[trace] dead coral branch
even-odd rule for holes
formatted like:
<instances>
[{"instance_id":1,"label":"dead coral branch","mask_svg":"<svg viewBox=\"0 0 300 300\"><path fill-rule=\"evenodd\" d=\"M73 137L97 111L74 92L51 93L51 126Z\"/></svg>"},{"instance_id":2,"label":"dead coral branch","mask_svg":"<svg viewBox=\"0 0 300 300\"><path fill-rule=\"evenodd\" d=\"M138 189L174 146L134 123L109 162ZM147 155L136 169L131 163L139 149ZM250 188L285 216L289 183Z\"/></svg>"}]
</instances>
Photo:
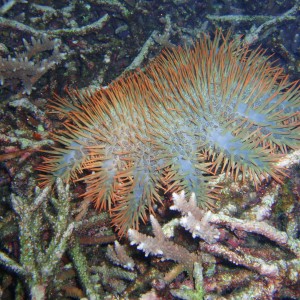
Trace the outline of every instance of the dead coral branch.
<instances>
[{"instance_id":1,"label":"dead coral branch","mask_svg":"<svg viewBox=\"0 0 300 300\"><path fill-rule=\"evenodd\" d=\"M232 263L234 267L214 266L214 273L204 278L204 290L215 299L216 293L220 296L220 289L215 289L213 285L220 284L214 278L225 281L228 289L233 291L226 299L239 299L243 298L260 299L271 299L289 296L299 286L300 282L300 243L299 239L295 238L264 221L257 221L236 218L219 213L208 212L196 206L195 195L191 194L191 198L188 202L183 191L179 194L173 193L174 204L170 209L179 211L182 215L178 222L170 221L174 226L181 225L192 234L193 238L199 237L203 240L199 245L200 254L196 252L191 253L184 247L168 239L160 226L152 215L151 222L155 237L148 236L131 229L128 234L132 245L136 244L138 249L148 254L161 256L162 260L167 259L178 262L188 270L192 267L195 262L203 263L207 255ZM239 284L239 289L235 291L237 280L235 276L230 277L232 273L240 270L247 271L247 276ZM253 288L252 283L248 280L249 276L255 278L257 285L261 287L259 291ZM257 246L249 245L250 237L253 233L258 236L256 240ZM268 240L263 248L257 241L261 238ZM169 231L169 226L163 226ZM238 238L234 238L235 232Z\"/></svg>"},{"instance_id":2,"label":"dead coral branch","mask_svg":"<svg viewBox=\"0 0 300 300\"><path fill-rule=\"evenodd\" d=\"M23 42L27 52L20 53L16 53L15 57L9 56L6 58L0 57L0 83L3 87L8 85L15 86L21 84L23 87L23 93L30 94L34 85L39 79L43 75L50 69L60 62L64 58L65 54L60 52L59 51L60 40L56 39L50 40L45 34L39 39L31 38L31 44L24 39ZM47 58L39 57L48 50L52 52Z\"/></svg>"}]
</instances>

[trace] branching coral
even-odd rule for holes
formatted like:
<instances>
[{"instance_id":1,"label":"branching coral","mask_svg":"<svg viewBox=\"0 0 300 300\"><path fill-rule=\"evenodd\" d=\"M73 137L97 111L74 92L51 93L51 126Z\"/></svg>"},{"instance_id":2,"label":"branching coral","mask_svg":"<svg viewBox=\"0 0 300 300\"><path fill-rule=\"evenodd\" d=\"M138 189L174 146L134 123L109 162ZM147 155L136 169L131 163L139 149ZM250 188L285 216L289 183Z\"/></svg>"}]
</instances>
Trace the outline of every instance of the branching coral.
<instances>
[{"instance_id":1,"label":"branching coral","mask_svg":"<svg viewBox=\"0 0 300 300\"><path fill-rule=\"evenodd\" d=\"M69 99L58 98L52 106L56 112L66 119L64 132L55 134L54 138L60 145L49 151L50 156L40 168L44 173L41 177L43 186L52 183L56 177L60 177L67 182L81 180L87 184L87 189L83 196L89 201L94 202L97 208L109 210L112 215L113 223L121 235L125 234L129 227L138 228L139 219L146 220L148 211L153 214L153 204L160 201L160 192L175 192L185 189L188 194L195 191L197 206L210 206L214 197L205 174L224 171L236 178L241 173L244 180L247 173L255 186L270 175L280 183L284 171L275 164L281 153L286 153L288 148L299 148L299 109L300 105L299 88L296 82L290 83L284 74L282 69L273 65L262 49L252 51L239 40L230 41L230 36L217 31L213 40L205 36L191 49L183 48L163 52L144 72L135 73L93 93L69 92ZM84 169L91 173L81 176Z\"/></svg>"},{"instance_id":2,"label":"branching coral","mask_svg":"<svg viewBox=\"0 0 300 300\"><path fill-rule=\"evenodd\" d=\"M129 240L131 241L131 245L137 245L137 248L145 252L145 256L148 256L149 254L159 256L167 260L171 259L185 266L185 269L192 275L194 263L200 260L198 256L190 252L183 247L167 239L161 227L156 219L152 215L150 218L153 230L155 237L146 236L133 229L129 229L128 234Z\"/></svg>"},{"instance_id":3,"label":"branching coral","mask_svg":"<svg viewBox=\"0 0 300 300\"><path fill-rule=\"evenodd\" d=\"M45 299L47 286L53 277L57 269L56 269L68 245L68 242L74 229L74 223L69 221L70 203L68 187L64 187L62 181L57 179L57 200L54 196L49 198L50 186L41 191L32 202L17 195L13 194L11 201L13 209L18 216L19 235L20 247L20 261L18 262L11 258L4 252L0 251L0 264L4 265L11 271L24 278L33 299ZM46 214L48 220L52 224L53 235L51 240L48 244L43 239L43 214ZM48 196L52 205L55 207L58 218L49 212Z\"/></svg>"},{"instance_id":4,"label":"branching coral","mask_svg":"<svg viewBox=\"0 0 300 300\"><path fill-rule=\"evenodd\" d=\"M125 282L133 281L136 277L133 260L127 255L125 247L116 242L114 247L108 247L107 256L115 265L119 265L126 270L106 264L91 266L82 250L76 231L81 231L84 226L92 225L85 222L77 222L72 219L72 204L68 186L64 186L61 180L57 178L56 187L52 192L49 186L40 191L38 187L36 196L31 199L12 194L11 201L13 211L7 218L0 222L1 238L0 265L15 275L15 282L25 282L25 287L16 288L15 284L7 283L10 289L16 289L17 297L25 296L25 290L29 290L32 299L47 299L56 295L61 295L62 290L67 295L86 295L91 299L101 299L101 295L104 294L102 287L108 286L115 289L115 294L120 294L126 287ZM10 237L16 244L14 252L10 248ZM98 221L107 219L106 214L97 216ZM1 272L1 290L5 289L2 279L5 272ZM68 263L67 252L72 260L72 264ZM77 275L80 285L73 279ZM17 227L11 224L16 220ZM15 238L17 228L19 236Z\"/></svg>"},{"instance_id":5,"label":"branching coral","mask_svg":"<svg viewBox=\"0 0 300 300\"><path fill-rule=\"evenodd\" d=\"M182 216L179 223L196 237L195 231L201 231L209 227L214 228L210 231L205 233L204 237L200 235L201 239L207 240L206 236L211 234L212 239L207 242L200 243L201 254L190 253L183 247L166 238L164 233L157 221L153 217L151 221L155 237L148 236L140 233L132 229L129 230L129 237L131 244L136 245L139 250L143 250L146 254L156 255L160 256L162 260L169 259L184 265L186 270L192 275L190 268L196 262L205 265L205 253L215 256L228 261L237 266L236 270L243 267L257 274L255 285L261 288L255 289L253 284L248 282L246 278L253 275L246 272L246 277L242 273L238 275L241 281L235 282L235 277L230 275L233 271L228 268L226 276L223 271L217 273L212 277L208 275L204 280L204 289L207 293L211 293L212 300L216 296L215 292L224 291L227 289L231 292L233 286L239 286L240 289L231 293L228 299L248 297L258 299L271 299L283 297L291 292L299 286L300 280L299 276L300 266L299 262L300 256L300 241L270 225L263 221L251 221L243 219L239 219L219 213L210 213L208 218L206 212L196 207L193 193L189 202L187 201L183 191L179 194L173 193L174 205L172 209L180 210ZM244 236L241 240L245 239L248 234L255 233L265 237L272 242L279 246L288 250L290 254L288 259L285 254L284 258L280 258L279 251L272 253L270 245L265 247L270 249L265 253L261 252L262 257L259 256L260 252L260 248L249 247L245 242L238 246L226 245L226 231L239 232L241 237L244 232ZM218 290L218 280L222 285L224 281L228 284ZM168 246L170 243L175 245L171 248ZM184 260L177 259L185 256ZM215 235L219 230L219 236ZM289 287L290 291L287 291L286 287ZM277 254L278 257L273 257Z\"/></svg>"},{"instance_id":6,"label":"branching coral","mask_svg":"<svg viewBox=\"0 0 300 300\"><path fill-rule=\"evenodd\" d=\"M96 265L90 266L77 241L71 247L70 251L74 264L76 270L82 286L84 289L87 296L91 299L101 299L102 294L104 294L103 289L110 290L112 294L117 295L122 293L126 287L126 282L130 282L136 280L136 273L134 270L134 263L132 259L126 252L125 247L116 242L115 243L114 247L110 246L108 247L107 256L112 263L121 267L122 268L113 266L108 263L103 263L100 265Z\"/></svg>"},{"instance_id":7,"label":"branching coral","mask_svg":"<svg viewBox=\"0 0 300 300\"><path fill-rule=\"evenodd\" d=\"M281 15L279 16L266 16L260 15L252 16L254 15L249 16L241 15L231 15L219 16L209 15L206 17L214 22L248 22L251 24L254 20L258 21L261 20L264 22L259 26L253 25L249 33L245 36L245 41L248 45L259 40L259 36L263 33L266 34L266 30L269 33L268 29L272 28L276 28L277 25L282 22L296 19L296 14L299 9L299 1L295 1L295 5L290 9Z\"/></svg>"},{"instance_id":8,"label":"branching coral","mask_svg":"<svg viewBox=\"0 0 300 300\"><path fill-rule=\"evenodd\" d=\"M0 57L0 85L18 85L21 81L25 93L30 94L33 86L36 81L51 68L56 64L58 64L64 57L64 53L58 52L60 41L56 39L51 40L44 34L41 39L31 38L31 45L24 39L23 41L27 52L21 53L15 53L16 57L9 56L6 58ZM47 58L36 58L39 56L37 55L50 50L53 53Z\"/></svg>"}]
</instances>

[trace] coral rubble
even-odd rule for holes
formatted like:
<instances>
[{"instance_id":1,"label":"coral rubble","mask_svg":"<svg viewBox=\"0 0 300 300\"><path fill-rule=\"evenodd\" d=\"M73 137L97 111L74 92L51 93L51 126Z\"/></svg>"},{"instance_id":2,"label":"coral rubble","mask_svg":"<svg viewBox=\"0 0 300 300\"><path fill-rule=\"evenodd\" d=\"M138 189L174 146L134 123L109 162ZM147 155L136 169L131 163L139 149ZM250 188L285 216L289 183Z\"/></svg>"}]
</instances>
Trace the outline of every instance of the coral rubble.
<instances>
[{"instance_id":1,"label":"coral rubble","mask_svg":"<svg viewBox=\"0 0 300 300\"><path fill-rule=\"evenodd\" d=\"M129 238L132 245L136 244L138 249L144 251L147 257L148 254L160 256L162 260L172 260L184 266L183 270L187 270L191 275L195 262L205 262L205 253L228 261L236 266L243 267L254 272L259 275L256 279L255 286L259 285L260 288L254 290L254 286L245 281L240 283L239 290L232 293L231 297L241 298L248 297L258 299L271 299L284 297L285 293L293 293L293 288L299 285L300 279L298 275L300 270L299 266L300 252L300 241L270 225L264 221L254 221L243 219L238 219L231 216L227 216L221 213L217 214L210 212L209 213L198 208L195 201L193 193L189 201L186 201L184 191L179 194L173 193L174 204L171 209L180 211L182 216L179 222L179 224L192 233L194 238L200 236L206 243L200 243L201 253L191 253L183 247L167 239L157 221L152 217L151 221L155 238L140 233L132 229L129 230ZM286 248L290 253L290 259L265 259L259 256L259 249L252 249L247 247L242 240L247 237L241 237L240 245L233 248L227 245L224 230L230 232L243 232L247 234L254 233L265 237L270 241L283 248ZM202 282L206 295L206 299L215 299L213 295L210 298L209 294L217 290L217 279L210 276ZM229 287L235 280L233 277L228 283ZM291 291L287 292L284 288L290 287ZM206 238L211 235L211 239Z\"/></svg>"}]
</instances>

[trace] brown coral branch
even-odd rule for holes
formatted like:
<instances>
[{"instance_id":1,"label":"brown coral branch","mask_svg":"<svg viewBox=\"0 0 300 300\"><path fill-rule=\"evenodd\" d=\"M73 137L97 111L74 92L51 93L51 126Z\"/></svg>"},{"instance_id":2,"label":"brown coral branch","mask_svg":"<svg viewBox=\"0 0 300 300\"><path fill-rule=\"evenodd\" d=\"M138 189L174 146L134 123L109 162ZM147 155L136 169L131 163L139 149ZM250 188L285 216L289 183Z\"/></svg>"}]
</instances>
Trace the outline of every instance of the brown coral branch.
<instances>
[{"instance_id":1,"label":"brown coral branch","mask_svg":"<svg viewBox=\"0 0 300 300\"><path fill-rule=\"evenodd\" d=\"M209 222L214 224L226 226L233 230L240 230L253 233L259 234L264 236L273 241L279 245L289 249L293 253L298 257L300 257L300 241L292 238L287 235L287 233L278 230L274 227L270 225L263 221L258 221L244 220L231 217L219 214L211 214Z\"/></svg>"},{"instance_id":2,"label":"brown coral branch","mask_svg":"<svg viewBox=\"0 0 300 300\"><path fill-rule=\"evenodd\" d=\"M257 272L262 275L272 277L278 277L280 273L279 267L274 263L267 263L262 259L249 255L245 254L241 248L239 247L236 248L235 251L230 250L229 248L219 243L217 243L212 245L208 244L203 244L203 250L211 254L222 257L228 260L234 264L246 267Z\"/></svg>"},{"instance_id":3,"label":"brown coral branch","mask_svg":"<svg viewBox=\"0 0 300 300\"><path fill-rule=\"evenodd\" d=\"M88 237L79 237L79 243L83 245L89 245L104 244L108 244L113 242L116 240L116 236L114 235L109 235L111 236L107 236L93 237L94 236Z\"/></svg>"},{"instance_id":4,"label":"brown coral branch","mask_svg":"<svg viewBox=\"0 0 300 300\"><path fill-rule=\"evenodd\" d=\"M114 242L114 247L111 245L108 246L106 255L115 265L119 265L125 268L125 269L132 270L134 269L135 264L133 260L126 252L126 250L124 246L119 244L118 240Z\"/></svg>"},{"instance_id":5,"label":"brown coral branch","mask_svg":"<svg viewBox=\"0 0 300 300\"><path fill-rule=\"evenodd\" d=\"M144 251L146 256L150 255L148 254L154 255L161 256L163 260L172 260L184 265L190 274L193 274L193 269L194 263L200 261L200 257L193 253L191 253L183 247L167 239L163 233L162 229L159 224L157 220L152 216L150 216L152 226L155 237L148 236L144 234L138 232L137 230L129 229L128 236L131 242L131 245L138 245L137 249Z\"/></svg>"}]
</instances>

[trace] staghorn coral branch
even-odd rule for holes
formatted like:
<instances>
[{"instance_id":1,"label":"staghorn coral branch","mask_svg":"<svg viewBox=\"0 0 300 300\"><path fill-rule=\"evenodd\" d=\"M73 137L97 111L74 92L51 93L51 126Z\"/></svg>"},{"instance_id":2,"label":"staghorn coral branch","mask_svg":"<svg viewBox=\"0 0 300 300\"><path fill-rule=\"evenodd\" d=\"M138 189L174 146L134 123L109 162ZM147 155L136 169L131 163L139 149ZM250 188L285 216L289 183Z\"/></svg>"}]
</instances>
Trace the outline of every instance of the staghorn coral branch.
<instances>
[{"instance_id":1,"label":"staghorn coral branch","mask_svg":"<svg viewBox=\"0 0 300 300\"><path fill-rule=\"evenodd\" d=\"M100 299L100 297L97 293L93 283L90 280L88 268L88 263L86 258L83 254L80 248L78 241L75 241L73 247L71 247L70 252L73 262L74 265L77 271L77 273L81 283L82 284L89 299L93 299L96 300Z\"/></svg>"},{"instance_id":2,"label":"staghorn coral branch","mask_svg":"<svg viewBox=\"0 0 300 300\"><path fill-rule=\"evenodd\" d=\"M252 280L256 283L258 282L253 279L258 276L257 275L257 274L247 269L237 269L230 272L220 271L216 274L213 276L206 278L205 279L205 289L207 293L213 293L218 291L220 293L225 293L229 286L234 289L246 285L244 284L249 284Z\"/></svg>"},{"instance_id":3,"label":"staghorn coral branch","mask_svg":"<svg viewBox=\"0 0 300 300\"><path fill-rule=\"evenodd\" d=\"M12 259L6 254L4 252L0 251L0 264L3 265L12 271L16 273L21 276L25 276L28 275L28 274L25 268L21 267L23 266L19 264Z\"/></svg>"},{"instance_id":4,"label":"staghorn coral branch","mask_svg":"<svg viewBox=\"0 0 300 300\"><path fill-rule=\"evenodd\" d=\"M120 1L116 0L88 0L88 2L98 5L106 5L110 7L114 7L121 12L121 13L124 17L128 17L133 13L127 9Z\"/></svg>"},{"instance_id":5,"label":"staghorn coral branch","mask_svg":"<svg viewBox=\"0 0 300 300\"><path fill-rule=\"evenodd\" d=\"M262 275L272 277L278 277L280 273L278 266L274 263L267 263L262 259L243 253L242 249L236 248L235 251L230 250L229 248L219 243L217 243L212 245L204 244L202 249L207 252L214 255L223 257L231 262L236 265L244 266L248 268L257 272Z\"/></svg>"},{"instance_id":6,"label":"staghorn coral branch","mask_svg":"<svg viewBox=\"0 0 300 300\"><path fill-rule=\"evenodd\" d=\"M27 1L25 0L7 0L9 1L4 0L3 2L4 2L2 6L1 4L0 11L0 15L3 15L13 8L13 6L19 2L22 3L27 3Z\"/></svg>"},{"instance_id":7,"label":"staghorn coral branch","mask_svg":"<svg viewBox=\"0 0 300 300\"><path fill-rule=\"evenodd\" d=\"M193 192L188 202L183 191L179 194L173 193L174 204L170 209L180 211L182 215L179 224L192 233L193 237L200 236L205 242L200 242L200 249L202 252L200 261L205 261L205 255L211 255L225 259L238 266L241 266L255 273L254 275L246 273L241 280L236 280L235 276L229 277L223 273L217 281L205 279L205 286L208 292L213 292L218 281L226 281L227 285L234 286L238 283L242 288L236 293L230 295L228 299L256 295L255 297L261 299L265 297L273 297L278 290L283 286L293 286L299 284L300 280L299 276L300 264L299 255L300 241L279 230L263 221L252 221L230 217L225 215L205 211L196 206L195 196ZM223 244L227 242L225 230L230 231L238 230L241 236L247 233L255 233L265 237L281 247L287 249L295 256L289 260L285 258L275 259L274 258L266 259L264 252L261 253L262 257L258 255L253 255L255 249L250 249L236 245L232 249L232 244L228 243L230 247ZM161 255L165 258L177 261L171 252L165 255L164 247L169 243L176 244L167 240L160 227L153 217L151 217L152 226L156 228L154 238L139 233L133 230L130 230L129 238L133 244L138 244L138 249L143 250L146 254ZM261 289L258 293L249 282L247 278L251 275L253 279L258 274L264 279L257 284L261 285ZM211 244L208 236L210 234L214 236L217 231L219 233ZM181 255L187 251L184 247L180 246L174 252L181 251ZM201 231L210 226L210 230L204 234ZM179 222L172 222L176 227ZM225 285L221 290L226 290ZM202 234L194 234L200 231ZM221 236L219 232L223 232Z\"/></svg>"},{"instance_id":8,"label":"staghorn coral branch","mask_svg":"<svg viewBox=\"0 0 300 300\"><path fill-rule=\"evenodd\" d=\"M99 283L104 286L106 287L107 286L114 291L114 294L120 294L125 290L126 286L125 284L124 286L124 280L127 281L133 282L136 278L137 280L137 275L135 273L116 267L115 267L105 263L100 266L91 266L90 270L92 274L97 274L99 277Z\"/></svg>"},{"instance_id":9,"label":"staghorn coral branch","mask_svg":"<svg viewBox=\"0 0 300 300\"><path fill-rule=\"evenodd\" d=\"M137 248L145 252L145 256L151 255L160 256L162 260L173 260L181 264L183 264L190 274L193 274L193 269L194 263L200 261L200 257L193 253L191 253L183 247L167 239L163 233L162 229L157 220L151 215L150 218L154 233L155 237L148 236L140 233L136 230L130 229L128 231L128 235L131 245L138 245Z\"/></svg>"},{"instance_id":10,"label":"staghorn coral branch","mask_svg":"<svg viewBox=\"0 0 300 300\"><path fill-rule=\"evenodd\" d=\"M8 84L13 86L17 83L21 82L24 88L24 93L30 94L33 86L37 80L55 65L65 58L65 54L58 51L60 43L58 39L51 40L44 34L40 39L31 38L32 46L24 39L22 40L27 51L20 54L17 53L15 57L8 56L7 58L0 57L0 85L6 85ZM48 50L53 51L49 57L42 59L39 58L33 59L32 58Z\"/></svg>"},{"instance_id":11,"label":"staghorn coral branch","mask_svg":"<svg viewBox=\"0 0 300 300\"><path fill-rule=\"evenodd\" d=\"M269 262L267 262L262 259L253 256L248 254L245 254L241 248L236 248L235 251L231 250L227 247L219 243L212 245L204 244L201 249L213 255L224 258L237 265L243 266L258 273L263 276L265 276L270 279L282 280L287 284L294 284L299 283L300 278L294 275L300 271L300 262L298 258L288 261L284 260L280 260Z\"/></svg>"},{"instance_id":12,"label":"staghorn coral branch","mask_svg":"<svg viewBox=\"0 0 300 300\"><path fill-rule=\"evenodd\" d=\"M38 37L45 33L44 31L37 30L33 28L32 27L19 22L14 20L9 19L2 17L0 17L0 28L9 29L20 31L24 33L25 34L27 34Z\"/></svg>"},{"instance_id":13,"label":"staghorn coral branch","mask_svg":"<svg viewBox=\"0 0 300 300\"><path fill-rule=\"evenodd\" d=\"M253 30L253 31L246 35L245 39L245 43L247 44L251 44L255 41L259 39L258 38L262 31L266 31L269 28L274 27L278 24L284 21L296 19L296 14L299 10L299 1L297 0L294 6L283 14L279 16L273 18L260 25L259 27Z\"/></svg>"},{"instance_id":14,"label":"staghorn coral branch","mask_svg":"<svg viewBox=\"0 0 300 300\"><path fill-rule=\"evenodd\" d=\"M114 243L114 247L113 247L110 245L108 246L106 255L115 265L119 265L125 268L125 269L132 270L134 269L135 264L133 260L126 252L126 250L123 245L120 245L118 241L115 241Z\"/></svg>"},{"instance_id":15,"label":"staghorn coral branch","mask_svg":"<svg viewBox=\"0 0 300 300\"><path fill-rule=\"evenodd\" d=\"M76 28L69 28L71 29L66 28L53 30L48 30L47 29L46 34L50 36L69 36L67 35L76 36L81 36L86 35L92 32L96 32L101 31L106 24L109 20L110 18L108 14L106 14L96 21L92 23L91 24Z\"/></svg>"},{"instance_id":16,"label":"staghorn coral branch","mask_svg":"<svg viewBox=\"0 0 300 300\"><path fill-rule=\"evenodd\" d=\"M209 20L217 22L239 22L237 23L245 22L249 23L258 22L264 22L256 28L254 24L248 33L245 37L244 42L249 45L253 43L259 39L259 35L267 31L270 27L276 28L276 25L285 21L294 20L297 18L296 15L299 10L299 1L296 1L294 6L283 14L279 16L253 15L255 16L245 15L222 15L224 16L211 15L209 14L206 16Z\"/></svg>"},{"instance_id":17,"label":"staghorn coral branch","mask_svg":"<svg viewBox=\"0 0 300 300\"><path fill-rule=\"evenodd\" d=\"M155 41L155 36L157 36L158 32L154 30L151 34L150 36L144 44L139 53L132 62L126 69L125 71L130 71L140 67L143 61L147 55L150 49L153 45Z\"/></svg>"},{"instance_id":18,"label":"staghorn coral branch","mask_svg":"<svg viewBox=\"0 0 300 300\"><path fill-rule=\"evenodd\" d=\"M46 299L46 290L50 281L57 269L59 263L68 246L69 241L74 229L74 223L69 220L70 207L69 194L69 187L64 185L59 178L56 182L57 199L50 195L51 188L47 187L38 193L34 199L25 199L20 196L13 194L11 196L11 202L13 209L18 216L19 236L21 253L19 264L3 253L0 253L0 263L5 265L8 269L24 277L25 281L31 292L32 299ZM53 237L50 241L49 245L45 245L43 238L43 230L42 232L44 218L43 209L48 207L42 204L51 201L56 211L56 222L52 229L53 233Z\"/></svg>"},{"instance_id":19,"label":"staghorn coral branch","mask_svg":"<svg viewBox=\"0 0 300 300\"><path fill-rule=\"evenodd\" d=\"M179 211L184 215L188 215L186 214L192 213L195 218L200 220L204 217L205 211L197 206L195 194L193 192L192 194L188 202L185 198L185 193L186 192L182 191L179 193L173 193L173 200L174 204L170 208L171 210L175 210Z\"/></svg>"},{"instance_id":20,"label":"staghorn coral branch","mask_svg":"<svg viewBox=\"0 0 300 300\"><path fill-rule=\"evenodd\" d=\"M183 190L180 194L173 193L173 197L174 205L169 208L172 210L177 210L181 212L183 216L180 220L180 225L192 233L194 237L199 236L207 242L209 243L213 243L217 241L219 237L219 233L214 225L222 225L228 227L233 231L238 230L259 234L288 249L298 257L300 257L300 241L288 236L287 233L280 231L274 227L263 221L256 221L240 219L218 213L206 212L196 206L195 195L192 194L189 201L186 200Z\"/></svg>"},{"instance_id":21,"label":"staghorn coral branch","mask_svg":"<svg viewBox=\"0 0 300 300\"><path fill-rule=\"evenodd\" d=\"M265 22L270 20L274 18L273 17L268 15L223 15L221 16L217 15L213 15L209 14L205 17L212 21L219 22L255 22L253 21L260 22Z\"/></svg>"},{"instance_id":22,"label":"staghorn coral branch","mask_svg":"<svg viewBox=\"0 0 300 300\"><path fill-rule=\"evenodd\" d=\"M248 232L259 234L266 237L272 241L283 247L287 248L298 257L300 258L300 241L292 238L287 235L287 233L278 230L274 227L270 225L263 221L258 221L244 220L231 217L219 214L215 214L211 213L209 220L210 223L218 225L222 225L228 227L232 230L242 230Z\"/></svg>"},{"instance_id":23,"label":"staghorn coral branch","mask_svg":"<svg viewBox=\"0 0 300 300\"><path fill-rule=\"evenodd\" d=\"M180 225L184 227L187 230L191 232L193 237L200 237L209 243L215 243L219 238L219 232L214 226L210 225L211 212L209 211L206 212L202 209L197 206L195 194L193 192L189 201L185 201L185 194L183 190L180 194L173 193L173 197L174 205L169 208L172 210L176 210L180 211L183 217L180 220Z\"/></svg>"},{"instance_id":24,"label":"staghorn coral branch","mask_svg":"<svg viewBox=\"0 0 300 300\"><path fill-rule=\"evenodd\" d=\"M40 37L45 34L49 37L54 38L52 37L72 35L80 36L88 34L92 32L97 32L103 29L103 28L109 19L109 15L106 14L98 20L88 25L76 28L68 28L52 30L37 30L32 27L19 22L14 20L3 18L5 17L0 17L0 28L8 28L14 30L20 31L27 34L37 37Z\"/></svg>"}]
</instances>

